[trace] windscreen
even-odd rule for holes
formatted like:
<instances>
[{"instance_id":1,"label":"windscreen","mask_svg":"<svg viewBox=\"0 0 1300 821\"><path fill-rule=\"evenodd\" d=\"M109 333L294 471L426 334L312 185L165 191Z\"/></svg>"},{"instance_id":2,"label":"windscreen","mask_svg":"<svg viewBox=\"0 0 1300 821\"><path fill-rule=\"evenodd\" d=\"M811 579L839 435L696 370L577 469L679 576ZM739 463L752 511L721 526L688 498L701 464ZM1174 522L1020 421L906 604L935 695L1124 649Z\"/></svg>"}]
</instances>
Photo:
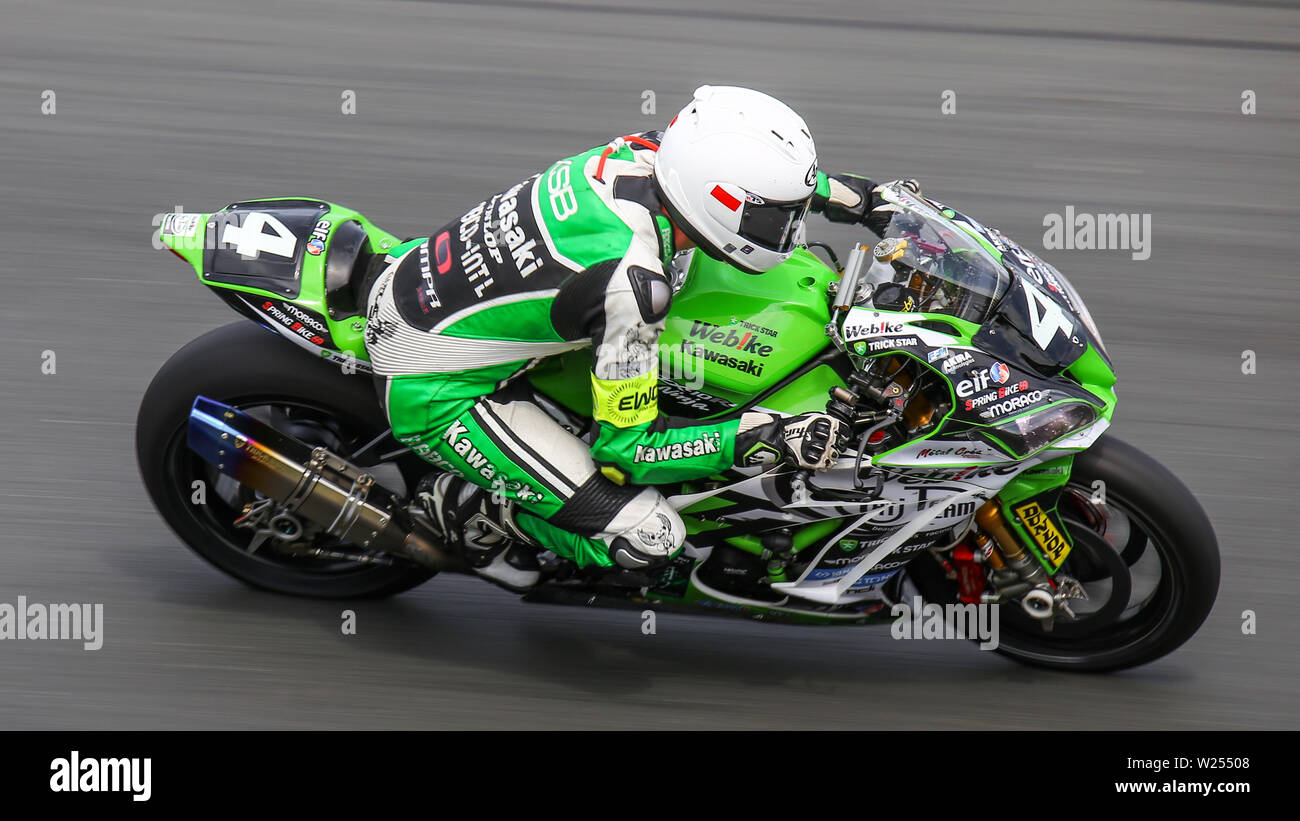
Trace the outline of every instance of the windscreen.
<instances>
[{"instance_id":1,"label":"windscreen","mask_svg":"<svg viewBox=\"0 0 1300 821\"><path fill-rule=\"evenodd\" d=\"M874 210L875 223L883 226L883 240L873 248L874 262L864 276L866 305L877 309L896 311L900 310L946 314L980 324L987 320L993 308L1009 286L1010 276L1003 266L972 237L930 205L904 191L886 187L883 193L888 202Z\"/></svg>"}]
</instances>

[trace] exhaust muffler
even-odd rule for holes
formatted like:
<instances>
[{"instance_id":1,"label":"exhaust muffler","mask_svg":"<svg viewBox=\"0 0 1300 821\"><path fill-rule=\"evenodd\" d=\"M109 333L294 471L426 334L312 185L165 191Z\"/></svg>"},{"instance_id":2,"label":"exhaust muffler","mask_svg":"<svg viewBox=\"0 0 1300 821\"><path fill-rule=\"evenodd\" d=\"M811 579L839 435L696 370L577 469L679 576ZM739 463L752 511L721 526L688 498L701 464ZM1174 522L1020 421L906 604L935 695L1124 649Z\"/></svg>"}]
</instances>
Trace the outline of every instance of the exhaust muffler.
<instances>
[{"instance_id":1,"label":"exhaust muffler","mask_svg":"<svg viewBox=\"0 0 1300 821\"><path fill-rule=\"evenodd\" d=\"M189 448L224 474L276 501L288 511L320 526L330 535L360 547L400 556L427 567L440 570L458 569L459 559L406 525L398 499L387 489L375 482L374 477L323 447L313 447L279 431L244 412L199 395L190 412L187 441Z\"/></svg>"}]
</instances>

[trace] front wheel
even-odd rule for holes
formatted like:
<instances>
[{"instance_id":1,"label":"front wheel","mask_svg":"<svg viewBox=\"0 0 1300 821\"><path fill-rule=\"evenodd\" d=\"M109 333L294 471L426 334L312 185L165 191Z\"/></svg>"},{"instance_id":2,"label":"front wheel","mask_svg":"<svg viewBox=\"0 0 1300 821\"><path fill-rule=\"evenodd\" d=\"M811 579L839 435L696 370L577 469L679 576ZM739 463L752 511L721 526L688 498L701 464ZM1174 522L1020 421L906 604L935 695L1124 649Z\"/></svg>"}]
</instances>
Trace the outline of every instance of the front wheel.
<instances>
[{"instance_id":1,"label":"front wheel","mask_svg":"<svg viewBox=\"0 0 1300 821\"><path fill-rule=\"evenodd\" d=\"M1206 514L1190 491L1168 470L1141 451L1110 436L1103 436L1093 447L1075 458L1071 478L1058 507L1074 545L1059 573L1078 580L1088 598L1069 600L1076 619L1058 615L1047 632L1016 603L1000 606L998 652L1030 665L1065 670L1096 672L1113 671L1145 664L1176 650L1194 634L1207 618L1218 592L1220 561L1216 537ZM927 601L955 602L956 588L936 569L919 562L908 571Z\"/></svg>"},{"instance_id":2,"label":"front wheel","mask_svg":"<svg viewBox=\"0 0 1300 821\"><path fill-rule=\"evenodd\" d=\"M203 395L239 409L308 444L325 447L369 471L378 482L401 495L430 468L393 439L368 377L343 374L339 367L309 355L275 334L246 321L215 329L186 345L166 362L146 391L137 420L136 443L139 468L149 495L165 521L193 551L224 572L252 586L286 594L324 598L380 597L400 592L428 580L433 572L400 559L389 565L310 555L253 543L254 531L234 525L246 506L262 500L259 494L216 470L186 446L188 417L196 395ZM320 532L304 532L300 541L340 557L357 552L353 546L332 542Z\"/></svg>"}]
</instances>

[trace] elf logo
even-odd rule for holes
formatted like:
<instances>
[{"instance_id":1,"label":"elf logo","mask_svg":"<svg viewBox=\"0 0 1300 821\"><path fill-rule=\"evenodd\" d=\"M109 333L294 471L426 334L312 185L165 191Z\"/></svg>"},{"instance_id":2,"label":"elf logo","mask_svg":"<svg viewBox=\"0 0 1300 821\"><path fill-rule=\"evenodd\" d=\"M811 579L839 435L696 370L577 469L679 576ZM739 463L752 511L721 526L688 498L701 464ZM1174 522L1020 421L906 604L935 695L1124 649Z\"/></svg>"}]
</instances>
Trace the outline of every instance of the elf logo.
<instances>
[{"instance_id":1,"label":"elf logo","mask_svg":"<svg viewBox=\"0 0 1300 821\"><path fill-rule=\"evenodd\" d=\"M694 320L689 331L689 336L721 346L734 349L743 353L766 357L774 350L774 345L760 343L760 338L750 331L740 332L733 328L723 328L714 324L698 320Z\"/></svg>"},{"instance_id":2,"label":"elf logo","mask_svg":"<svg viewBox=\"0 0 1300 821\"><path fill-rule=\"evenodd\" d=\"M964 398L972 396L985 390L992 384L1000 384L1006 382L1010 374L1009 368L1001 362L996 362L986 370L982 370L974 374L972 378L959 381L956 386L957 395Z\"/></svg>"},{"instance_id":3,"label":"elf logo","mask_svg":"<svg viewBox=\"0 0 1300 821\"><path fill-rule=\"evenodd\" d=\"M321 254L324 250L325 244L328 239L331 222L326 220L320 220L315 225L306 246L307 253L314 256Z\"/></svg>"}]
</instances>

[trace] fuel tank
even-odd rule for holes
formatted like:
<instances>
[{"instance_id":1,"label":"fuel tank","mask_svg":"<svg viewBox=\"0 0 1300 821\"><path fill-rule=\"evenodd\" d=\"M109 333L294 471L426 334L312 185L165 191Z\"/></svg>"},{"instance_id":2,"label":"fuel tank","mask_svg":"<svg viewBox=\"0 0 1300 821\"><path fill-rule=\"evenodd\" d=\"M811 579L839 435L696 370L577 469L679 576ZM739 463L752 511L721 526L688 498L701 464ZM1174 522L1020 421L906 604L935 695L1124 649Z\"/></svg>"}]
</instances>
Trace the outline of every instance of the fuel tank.
<instances>
[{"instance_id":1,"label":"fuel tank","mask_svg":"<svg viewBox=\"0 0 1300 821\"><path fill-rule=\"evenodd\" d=\"M752 400L797 370L830 344L824 329L830 318L827 286L839 276L812 253L798 248L787 262L761 275L750 275L698 253L694 254L685 282L674 298L660 342L659 406L665 414L702 419L723 416L750 405ZM591 416L590 350L579 350L548 359L531 371L528 378L538 390L584 418ZM831 368L823 365L810 369L763 400L763 406L789 414L825 408L828 388L843 383Z\"/></svg>"},{"instance_id":2,"label":"fuel tank","mask_svg":"<svg viewBox=\"0 0 1300 821\"><path fill-rule=\"evenodd\" d=\"M663 379L682 384L740 405L775 385L829 344L825 331L829 318L827 286L839 276L808 250L800 248L786 262L761 275L751 275L695 252L683 287L676 293L660 342L660 374Z\"/></svg>"}]
</instances>

